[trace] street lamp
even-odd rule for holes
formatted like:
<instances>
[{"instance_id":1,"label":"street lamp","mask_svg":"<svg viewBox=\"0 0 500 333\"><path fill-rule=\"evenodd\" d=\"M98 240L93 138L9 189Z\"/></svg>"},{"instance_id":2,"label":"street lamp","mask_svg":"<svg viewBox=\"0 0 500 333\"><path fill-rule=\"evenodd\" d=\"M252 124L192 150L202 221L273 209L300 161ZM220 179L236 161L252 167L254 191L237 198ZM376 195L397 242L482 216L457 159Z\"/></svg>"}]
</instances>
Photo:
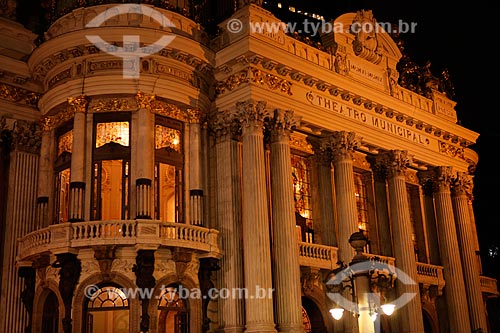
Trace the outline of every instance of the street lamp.
<instances>
[{"instance_id":1,"label":"street lamp","mask_svg":"<svg viewBox=\"0 0 500 333\"><path fill-rule=\"evenodd\" d=\"M370 332L374 331L373 323L377 320L378 316L381 312L389 316L395 311L395 305L389 302L395 290L394 285L396 277L389 265L383 262L377 257L370 258L363 253L364 246L369 242L364 231L360 231L352 234L349 240L350 245L354 248L356 253L349 265L339 262L339 267L333 270L329 273L325 282L326 289L329 297L334 301L335 305L330 311L331 315L335 320L339 320L343 317L344 309L351 311L358 321L359 326L364 328L362 332ZM350 295L350 299L346 298L345 295ZM381 305L381 299L383 299L383 304Z\"/></svg>"}]
</instances>

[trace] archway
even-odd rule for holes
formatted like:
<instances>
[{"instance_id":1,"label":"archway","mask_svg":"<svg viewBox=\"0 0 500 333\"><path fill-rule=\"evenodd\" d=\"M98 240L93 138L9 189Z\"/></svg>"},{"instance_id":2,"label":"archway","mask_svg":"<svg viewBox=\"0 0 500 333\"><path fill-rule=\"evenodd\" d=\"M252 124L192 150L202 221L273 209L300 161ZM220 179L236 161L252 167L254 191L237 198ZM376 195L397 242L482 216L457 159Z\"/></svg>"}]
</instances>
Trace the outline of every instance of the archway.
<instances>
[{"instance_id":1,"label":"archway","mask_svg":"<svg viewBox=\"0 0 500 333\"><path fill-rule=\"evenodd\" d=\"M179 297L178 288L173 285L162 290L159 298L158 309L158 333L189 333L189 327L188 308L186 299Z\"/></svg>"},{"instance_id":2,"label":"archway","mask_svg":"<svg viewBox=\"0 0 500 333\"><path fill-rule=\"evenodd\" d=\"M58 299L56 295L53 291L50 291L45 300L43 305L42 322L42 333L59 333L59 304Z\"/></svg>"},{"instance_id":3,"label":"archway","mask_svg":"<svg viewBox=\"0 0 500 333\"><path fill-rule=\"evenodd\" d=\"M304 321L304 328L307 333L306 326L310 329L309 332L316 333L327 333L327 329L321 311L315 303L315 302L307 297L303 296L302 299L302 305L305 312L307 316L306 321ZM303 311L303 319L305 318ZM308 324L305 323L308 322Z\"/></svg>"},{"instance_id":4,"label":"archway","mask_svg":"<svg viewBox=\"0 0 500 333\"><path fill-rule=\"evenodd\" d=\"M84 314L85 326L85 333L98 333L102 332L125 333L129 333L129 301L123 291L116 286L112 285L106 285L95 291L86 303Z\"/></svg>"},{"instance_id":5,"label":"archway","mask_svg":"<svg viewBox=\"0 0 500 333\"><path fill-rule=\"evenodd\" d=\"M434 333L433 326L432 318L428 315L426 311L422 311L424 327L424 333Z\"/></svg>"}]
</instances>

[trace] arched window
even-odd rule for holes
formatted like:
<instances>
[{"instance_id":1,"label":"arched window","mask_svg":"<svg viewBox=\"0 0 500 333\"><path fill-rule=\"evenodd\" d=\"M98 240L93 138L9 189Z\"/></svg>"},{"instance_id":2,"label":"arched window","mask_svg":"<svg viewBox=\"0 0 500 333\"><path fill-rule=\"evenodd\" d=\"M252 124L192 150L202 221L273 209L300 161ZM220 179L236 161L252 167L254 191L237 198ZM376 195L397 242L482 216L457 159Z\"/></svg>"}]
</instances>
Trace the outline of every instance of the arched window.
<instances>
[{"instance_id":1,"label":"arched window","mask_svg":"<svg viewBox=\"0 0 500 333\"><path fill-rule=\"evenodd\" d=\"M308 314L304 307L302 307L302 315L304 332L307 333L311 333L312 331L310 319Z\"/></svg>"},{"instance_id":2,"label":"arched window","mask_svg":"<svg viewBox=\"0 0 500 333\"><path fill-rule=\"evenodd\" d=\"M179 297L178 289L174 286L163 289L159 297L158 314L158 333L186 333L189 331L188 320L188 312L186 300Z\"/></svg>"},{"instance_id":3,"label":"arched window","mask_svg":"<svg viewBox=\"0 0 500 333\"><path fill-rule=\"evenodd\" d=\"M116 286L103 286L92 294L90 298L87 298L84 314L85 324L85 333L99 333L103 332L124 333L129 333L129 302L124 292Z\"/></svg>"},{"instance_id":4,"label":"arched window","mask_svg":"<svg viewBox=\"0 0 500 333\"><path fill-rule=\"evenodd\" d=\"M59 333L59 303L57 297L53 291L50 291L46 298L43 306L42 323L42 333Z\"/></svg>"}]
</instances>

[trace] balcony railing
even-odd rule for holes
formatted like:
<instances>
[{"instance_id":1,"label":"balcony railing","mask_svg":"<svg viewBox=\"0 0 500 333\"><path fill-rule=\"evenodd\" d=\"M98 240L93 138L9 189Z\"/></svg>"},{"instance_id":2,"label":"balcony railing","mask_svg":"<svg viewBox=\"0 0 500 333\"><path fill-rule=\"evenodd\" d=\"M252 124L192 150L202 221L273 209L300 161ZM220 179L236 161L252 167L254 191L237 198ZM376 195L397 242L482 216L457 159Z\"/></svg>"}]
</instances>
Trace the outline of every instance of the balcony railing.
<instances>
[{"instance_id":1,"label":"balcony railing","mask_svg":"<svg viewBox=\"0 0 500 333\"><path fill-rule=\"evenodd\" d=\"M418 282L423 284L434 285L438 286L440 291L444 287L445 283L443 272L443 266L432 265L430 264L417 262L417 266Z\"/></svg>"},{"instance_id":2,"label":"balcony railing","mask_svg":"<svg viewBox=\"0 0 500 333\"><path fill-rule=\"evenodd\" d=\"M497 283L497 280L493 278L484 276L480 276L481 291L484 293L489 294L493 296L497 296L499 295Z\"/></svg>"},{"instance_id":3,"label":"balcony railing","mask_svg":"<svg viewBox=\"0 0 500 333\"><path fill-rule=\"evenodd\" d=\"M331 270L337 267L337 248L329 246L311 243L299 242L299 262L301 266L306 266Z\"/></svg>"},{"instance_id":4,"label":"balcony railing","mask_svg":"<svg viewBox=\"0 0 500 333\"><path fill-rule=\"evenodd\" d=\"M46 252L56 253L73 248L86 247L98 245L124 245L156 244L160 246L187 248L208 254L208 256L217 257L221 255L218 246L218 231L197 226L151 220L116 220L114 221L96 221L58 224L33 232L18 240L18 260L25 260L34 255Z\"/></svg>"}]
</instances>

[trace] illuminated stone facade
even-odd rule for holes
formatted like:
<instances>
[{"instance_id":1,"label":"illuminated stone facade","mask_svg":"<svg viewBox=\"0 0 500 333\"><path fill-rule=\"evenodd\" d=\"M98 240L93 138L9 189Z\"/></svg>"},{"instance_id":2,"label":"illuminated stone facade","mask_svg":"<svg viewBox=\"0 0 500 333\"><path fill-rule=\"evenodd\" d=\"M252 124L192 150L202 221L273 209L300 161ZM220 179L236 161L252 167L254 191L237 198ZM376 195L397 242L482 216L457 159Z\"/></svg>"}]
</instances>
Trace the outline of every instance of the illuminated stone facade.
<instances>
[{"instance_id":1,"label":"illuminated stone facade","mask_svg":"<svg viewBox=\"0 0 500 333\"><path fill-rule=\"evenodd\" d=\"M203 25L210 17L200 16L208 2L173 1L142 1L142 5L129 5L121 15L114 1L43 1L50 24L42 39L15 21L16 1L0 1L0 131L0 162L2 258L0 331L41 333L70 332L374 332L377 325L384 332L489 332L484 300L498 296L495 280L482 275L472 202L473 175L479 156L469 148L480 135L459 125L447 78L436 78L425 68L412 63L385 30L372 35L344 32L324 36L322 45L283 31L256 31L254 22L280 23L274 15L253 1L240 1L232 14L219 22L217 35L206 32ZM379 313L375 323L345 314L338 322L328 312L335 305L327 295L325 278L356 255L348 239L361 228L370 241L363 250L372 262L382 262L405 273L415 284L405 284L396 279L395 298L409 292L416 295L388 317L375 306L369 311ZM117 50L143 50L165 35L175 38L162 47L139 58L111 55ZM356 22L375 23L371 10L340 15L334 23L347 27ZM88 35L99 35L110 49L89 42ZM210 290L229 291L229 297L211 297ZM106 22L97 26L88 23L103 13ZM184 299L180 292L185 289L200 293ZM245 287L249 297L233 294ZM272 292L258 296L257 289Z\"/></svg>"}]
</instances>

